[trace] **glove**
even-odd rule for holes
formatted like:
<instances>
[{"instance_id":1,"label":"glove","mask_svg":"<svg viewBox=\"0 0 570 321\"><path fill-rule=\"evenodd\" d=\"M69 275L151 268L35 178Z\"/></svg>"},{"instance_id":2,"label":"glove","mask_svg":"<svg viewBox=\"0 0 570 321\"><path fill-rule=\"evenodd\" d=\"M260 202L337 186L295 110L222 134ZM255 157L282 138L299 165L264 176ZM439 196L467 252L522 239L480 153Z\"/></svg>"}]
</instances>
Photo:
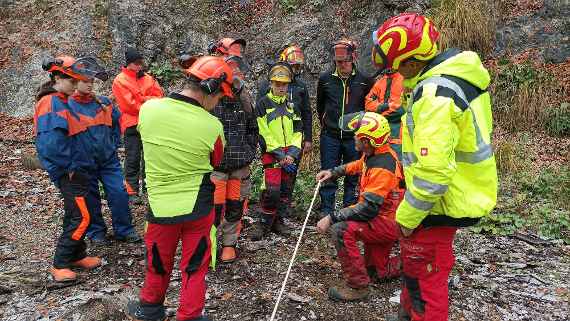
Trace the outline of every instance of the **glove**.
<instances>
[{"instance_id":1,"label":"glove","mask_svg":"<svg viewBox=\"0 0 570 321\"><path fill-rule=\"evenodd\" d=\"M294 163L287 165L284 167L283 168L285 172L291 174L296 172L298 168L298 166Z\"/></svg>"}]
</instances>

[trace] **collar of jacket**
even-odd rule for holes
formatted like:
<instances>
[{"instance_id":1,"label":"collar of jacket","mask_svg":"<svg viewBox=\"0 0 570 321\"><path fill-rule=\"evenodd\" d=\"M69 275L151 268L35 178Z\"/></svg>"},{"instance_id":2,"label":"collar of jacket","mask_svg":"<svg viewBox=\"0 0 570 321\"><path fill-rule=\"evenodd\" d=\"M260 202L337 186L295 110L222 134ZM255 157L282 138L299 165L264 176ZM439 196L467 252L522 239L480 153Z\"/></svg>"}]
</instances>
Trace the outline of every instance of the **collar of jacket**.
<instances>
[{"instance_id":1,"label":"collar of jacket","mask_svg":"<svg viewBox=\"0 0 570 321\"><path fill-rule=\"evenodd\" d=\"M125 67L122 67L122 73L123 73L128 76L135 79L139 79L137 77L137 72L136 72Z\"/></svg>"},{"instance_id":2,"label":"collar of jacket","mask_svg":"<svg viewBox=\"0 0 570 321\"><path fill-rule=\"evenodd\" d=\"M382 154L384 153L388 153L390 149L390 145L391 144L387 143L379 147L376 147L374 153L374 155Z\"/></svg>"},{"instance_id":3,"label":"collar of jacket","mask_svg":"<svg viewBox=\"0 0 570 321\"><path fill-rule=\"evenodd\" d=\"M64 93L56 91L57 92L55 92L51 94L49 94L57 97L63 101L63 102L67 103L68 98L69 96Z\"/></svg>"},{"instance_id":4,"label":"collar of jacket","mask_svg":"<svg viewBox=\"0 0 570 321\"><path fill-rule=\"evenodd\" d=\"M287 95L281 96L277 96L272 93L272 90L270 90L267 95L271 100L277 104L283 104L285 101L287 97Z\"/></svg>"},{"instance_id":5,"label":"collar of jacket","mask_svg":"<svg viewBox=\"0 0 570 321\"><path fill-rule=\"evenodd\" d=\"M424 74L431 69L438 65L444 61L449 59L461 53L461 50L460 50L456 48L451 48L434 57L422 70L419 74L418 76L420 76Z\"/></svg>"},{"instance_id":6,"label":"collar of jacket","mask_svg":"<svg viewBox=\"0 0 570 321\"><path fill-rule=\"evenodd\" d=\"M84 94L77 91L71 96L71 98L79 103L89 103L95 100L95 96L92 93Z\"/></svg>"},{"instance_id":7,"label":"collar of jacket","mask_svg":"<svg viewBox=\"0 0 570 321\"><path fill-rule=\"evenodd\" d=\"M198 101L193 98L177 93L171 93L168 97L172 99L178 100L198 107L203 108L203 107Z\"/></svg>"},{"instance_id":8,"label":"collar of jacket","mask_svg":"<svg viewBox=\"0 0 570 321\"><path fill-rule=\"evenodd\" d=\"M331 74L337 77L342 78L339 74L338 72L338 68L335 67L335 69L333 73ZM356 74L356 69L353 64L353 67L351 76L355 76ZM350 78L349 76L348 78Z\"/></svg>"}]
</instances>

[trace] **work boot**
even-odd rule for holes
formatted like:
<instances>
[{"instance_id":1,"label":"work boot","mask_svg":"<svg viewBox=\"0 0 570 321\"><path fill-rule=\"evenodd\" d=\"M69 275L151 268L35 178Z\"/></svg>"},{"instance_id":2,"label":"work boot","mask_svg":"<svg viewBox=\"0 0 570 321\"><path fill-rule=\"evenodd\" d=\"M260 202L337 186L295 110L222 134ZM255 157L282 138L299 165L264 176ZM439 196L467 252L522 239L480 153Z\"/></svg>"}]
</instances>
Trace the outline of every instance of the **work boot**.
<instances>
[{"instance_id":1,"label":"work boot","mask_svg":"<svg viewBox=\"0 0 570 321\"><path fill-rule=\"evenodd\" d=\"M162 321L166 319L165 310L163 304L144 304L137 301L129 301L127 305L128 314L131 319L135 321Z\"/></svg>"},{"instance_id":2,"label":"work boot","mask_svg":"<svg viewBox=\"0 0 570 321\"><path fill-rule=\"evenodd\" d=\"M249 232L249 236L252 241L258 241L260 240L269 233L270 229L268 225L261 222L256 222L252 227L251 231Z\"/></svg>"},{"instance_id":3,"label":"work boot","mask_svg":"<svg viewBox=\"0 0 570 321\"><path fill-rule=\"evenodd\" d=\"M141 197L135 194L131 195L129 195L129 205L131 206L138 205L142 205L143 203L143 201Z\"/></svg>"},{"instance_id":4,"label":"work boot","mask_svg":"<svg viewBox=\"0 0 570 321\"><path fill-rule=\"evenodd\" d=\"M345 283L338 286L331 287L328 292L329 298L335 301L358 301L363 300L367 298L370 292L368 286L361 288L356 289L351 287Z\"/></svg>"},{"instance_id":5,"label":"work boot","mask_svg":"<svg viewBox=\"0 0 570 321\"><path fill-rule=\"evenodd\" d=\"M237 256L235 247L231 246L224 246L222 250L222 253L220 259L222 262L223 263L231 263L235 261Z\"/></svg>"},{"instance_id":6,"label":"work boot","mask_svg":"<svg viewBox=\"0 0 570 321\"><path fill-rule=\"evenodd\" d=\"M137 232L133 231L124 236L115 236L115 239L122 242L131 243L137 243L142 241L142 239L138 234Z\"/></svg>"},{"instance_id":7,"label":"work boot","mask_svg":"<svg viewBox=\"0 0 570 321\"><path fill-rule=\"evenodd\" d=\"M35 155L34 155L27 154L22 156L22 164L25 169L32 170L39 169L43 169L43 167L40 162L37 156Z\"/></svg>"},{"instance_id":8,"label":"work boot","mask_svg":"<svg viewBox=\"0 0 570 321\"><path fill-rule=\"evenodd\" d=\"M291 232L290 233L290 229L286 224L285 226L284 219L281 217L276 217L272 226L271 229L274 233L284 236L289 236Z\"/></svg>"},{"instance_id":9,"label":"work boot","mask_svg":"<svg viewBox=\"0 0 570 321\"><path fill-rule=\"evenodd\" d=\"M399 310L397 314L389 314L384 316L384 317L386 321L411 321L411 317L409 316L407 312L405 312L401 306L400 306Z\"/></svg>"},{"instance_id":10,"label":"work boot","mask_svg":"<svg viewBox=\"0 0 570 321\"><path fill-rule=\"evenodd\" d=\"M52 267L50 270L50 274L51 274L55 282L64 282L75 281L77 278L77 274L71 270L67 268L59 269Z\"/></svg>"},{"instance_id":11,"label":"work boot","mask_svg":"<svg viewBox=\"0 0 570 321\"><path fill-rule=\"evenodd\" d=\"M82 259L71 263L72 266L88 270L92 270L102 265L102 260L98 257L90 257L88 256Z\"/></svg>"}]
</instances>

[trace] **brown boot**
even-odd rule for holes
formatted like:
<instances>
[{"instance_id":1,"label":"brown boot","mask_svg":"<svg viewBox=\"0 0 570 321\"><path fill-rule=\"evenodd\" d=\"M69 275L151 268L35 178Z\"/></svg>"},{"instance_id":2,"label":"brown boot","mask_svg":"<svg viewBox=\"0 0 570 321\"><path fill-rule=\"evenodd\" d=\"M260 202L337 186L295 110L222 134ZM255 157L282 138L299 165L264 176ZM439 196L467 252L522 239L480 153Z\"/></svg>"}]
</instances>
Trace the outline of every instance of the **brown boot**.
<instances>
[{"instance_id":1,"label":"brown boot","mask_svg":"<svg viewBox=\"0 0 570 321\"><path fill-rule=\"evenodd\" d=\"M71 263L72 266L77 267L88 270L91 270L101 266L101 259L97 257L86 257L82 259Z\"/></svg>"},{"instance_id":2,"label":"brown boot","mask_svg":"<svg viewBox=\"0 0 570 321\"><path fill-rule=\"evenodd\" d=\"M236 253L235 247L230 246L226 246L224 247L223 247L220 259L222 262L223 263L231 263L235 261L237 256Z\"/></svg>"},{"instance_id":3,"label":"brown boot","mask_svg":"<svg viewBox=\"0 0 570 321\"><path fill-rule=\"evenodd\" d=\"M66 268L60 269L58 269L54 267L50 268L50 273L55 281L58 282L64 282L75 281L77 278L77 274L71 270Z\"/></svg>"},{"instance_id":4,"label":"brown boot","mask_svg":"<svg viewBox=\"0 0 570 321\"><path fill-rule=\"evenodd\" d=\"M270 229L268 225L261 222L256 222L253 226L250 232L249 231L249 236L252 241L258 241L268 234Z\"/></svg>"},{"instance_id":5,"label":"brown boot","mask_svg":"<svg viewBox=\"0 0 570 321\"><path fill-rule=\"evenodd\" d=\"M367 298L370 292L368 286L361 288L356 289L349 286L344 282L342 285L331 287L328 292L329 298L335 301L358 301L363 300Z\"/></svg>"}]
</instances>

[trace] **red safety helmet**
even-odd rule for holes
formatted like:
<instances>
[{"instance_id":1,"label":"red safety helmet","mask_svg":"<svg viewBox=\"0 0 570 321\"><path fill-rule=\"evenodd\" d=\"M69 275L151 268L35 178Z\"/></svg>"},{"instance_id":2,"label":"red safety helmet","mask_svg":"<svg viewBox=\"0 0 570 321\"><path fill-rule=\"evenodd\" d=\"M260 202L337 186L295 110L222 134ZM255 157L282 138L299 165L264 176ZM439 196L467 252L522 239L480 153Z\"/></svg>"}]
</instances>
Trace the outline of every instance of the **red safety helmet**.
<instances>
[{"instance_id":1,"label":"red safety helmet","mask_svg":"<svg viewBox=\"0 0 570 321\"><path fill-rule=\"evenodd\" d=\"M437 46L436 42L439 37L439 33L436 29L432 21L424 16L414 13L404 13L389 19L373 33L372 38L373 42L372 53L372 59L374 64L381 68L386 68L394 70L398 70L400 63L405 60L411 58L419 60L431 60L437 53Z\"/></svg>"},{"instance_id":2,"label":"red safety helmet","mask_svg":"<svg viewBox=\"0 0 570 321\"><path fill-rule=\"evenodd\" d=\"M70 56L61 56L54 58L53 57L45 58L42 62L42 69L46 71L51 73L57 71L76 79L83 81L87 81L90 79L85 75L80 73L81 66L76 63L76 59Z\"/></svg>"},{"instance_id":3,"label":"red safety helmet","mask_svg":"<svg viewBox=\"0 0 570 321\"><path fill-rule=\"evenodd\" d=\"M233 56L242 57L246 46L246 41L243 39L223 38L214 43L210 44L208 51L211 54L220 54L226 56Z\"/></svg>"},{"instance_id":4,"label":"red safety helmet","mask_svg":"<svg viewBox=\"0 0 570 321\"><path fill-rule=\"evenodd\" d=\"M232 98L233 96L232 90L233 72L231 67L226 63L222 57L214 56L200 56L192 59L193 61L188 62L189 67L183 71L189 76L195 77L200 80L199 84L203 91L204 91L208 94L214 94L221 90L224 96Z\"/></svg>"}]
</instances>

